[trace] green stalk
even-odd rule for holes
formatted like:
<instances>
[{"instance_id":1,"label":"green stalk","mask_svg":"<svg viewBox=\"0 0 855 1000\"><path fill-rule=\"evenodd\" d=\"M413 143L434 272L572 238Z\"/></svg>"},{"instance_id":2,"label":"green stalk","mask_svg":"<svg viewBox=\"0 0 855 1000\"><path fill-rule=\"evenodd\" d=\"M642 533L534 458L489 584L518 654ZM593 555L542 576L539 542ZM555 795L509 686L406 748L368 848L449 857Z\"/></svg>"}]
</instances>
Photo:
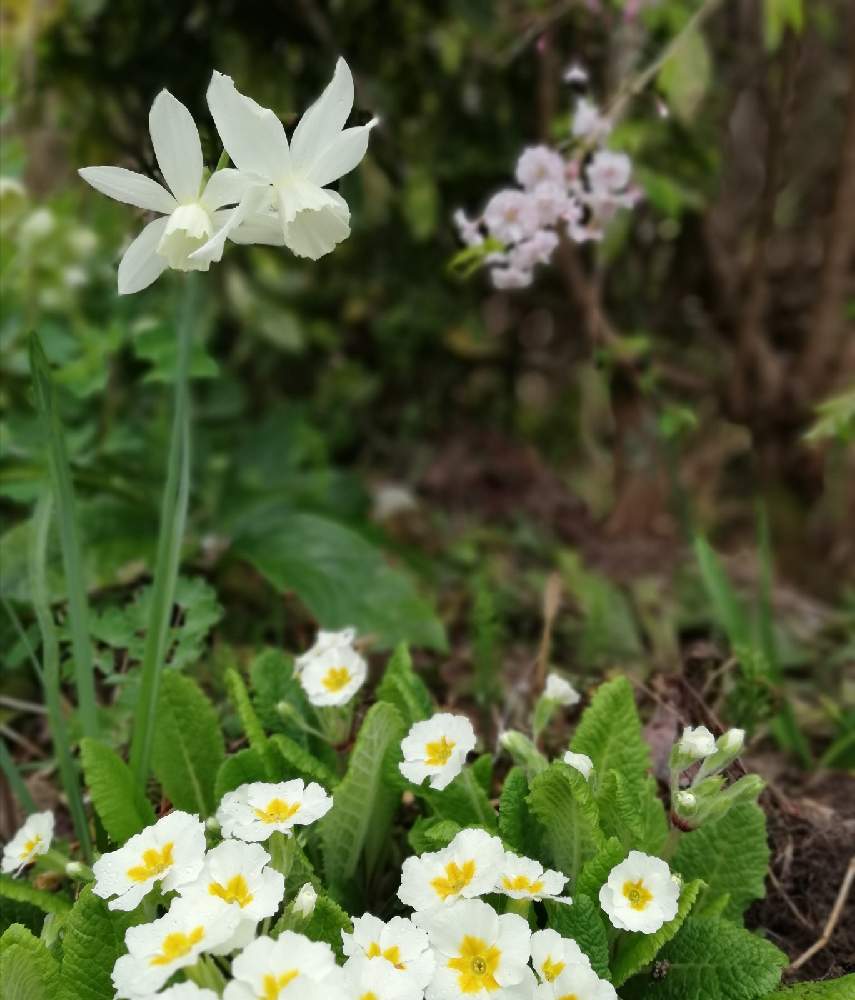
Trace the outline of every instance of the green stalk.
<instances>
[{"instance_id":1,"label":"green stalk","mask_svg":"<svg viewBox=\"0 0 855 1000\"><path fill-rule=\"evenodd\" d=\"M65 791L69 809L85 860L91 864L92 846L80 789L77 770L72 754L61 706L59 650L54 623L51 612L45 571L49 530L53 503L51 494L45 490L38 500L33 517L30 556L30 581L33 607L42 636L43 682L44 697L59 771Z\"/></svg>"},{"instance_id":2,"label":"green stalk","mask_svg":"<svg viewBox=\"0 0 855 1000\"><path fill-rule=\"evenodd\" d=\"M97 738L98 730L93 658L89 627L89 614L72 480L66 447L48 362L37 334L32 333L29 343L30 364L36 405L47 444L49 472L56 504L65 575L79 715L84 736Z\"/></svg>"},{"instance_id":3,"label":"green stalk","mask_svg":"<svg viewBox=\"0 0 855 1000\"><path fill-rule=\"evenodd\" d=\"M37 811L36 805L7 747L5 739L1 739L0 744L0 767L17 799L27 814Z\"/></svg>"},{"instance_id":4,"label":"green stalk","mask_svg":"<svg viewBox=\"0 0 855 1000\"><path fill-rule=\"evenodd\" d=\"M153 590L144 648L140 691L130 755L130 764L139 783L143 786L148 779L161 674L166 654L169 630L189 498L190 472L190 410L188 385L190 356L198 306L196 275L187 275L178 331L178 353L174 393L174 412L165 488L162 501L160 527L153 583Z\"/></svg>"}]
</instances>

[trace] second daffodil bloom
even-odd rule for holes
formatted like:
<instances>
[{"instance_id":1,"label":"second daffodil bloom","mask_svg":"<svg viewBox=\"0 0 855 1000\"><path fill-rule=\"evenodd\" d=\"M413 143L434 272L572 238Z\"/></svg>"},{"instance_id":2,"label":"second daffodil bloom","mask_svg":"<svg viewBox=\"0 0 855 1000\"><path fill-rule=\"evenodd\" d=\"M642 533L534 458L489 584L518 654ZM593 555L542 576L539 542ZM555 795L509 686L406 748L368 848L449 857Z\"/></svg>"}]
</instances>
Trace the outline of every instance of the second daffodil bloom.
<instances>
[{"instance_id":1,"label":"second daffodil bloom","mask_svg":"<svg viewBox=\"0 0 855 1000\"><path fill-rule=\"evenodd\" d=\"M313 782L306 786L302 779L294 779L283 783L247 783L224 795L216 814L224 836L252 842L265 841L276 831L290 835L294 825L305 825L316 821L326 814L332 806L332 799L319 784Z\"/></svg>"},{"instance_id":2,"label":"second daffodil bloom","mask_svg":"<svg viewBox=\"0 0 855 1000\"><path fill-rule=\"evenodd\" d=\"M371 914L365 912L364 916L353 918L353 933L342 932L343 951L348 958L345 968L370 961L373 965L379 962L386 965L392 974L392 979L403 980L420 995L431 980L434 972L435 962L430 946L427 932L413 923L410 919L397 916L386 922Z\"/></svg>"},{"instance_id":3,"label":"second daffodil bloom","mask_svg":"<svg viewBox=\"0 0 855 1000\"><path fill-rule=\"evenodd\" d=\"M575 1000L618 1000L618 996L613 986L608 982L599 978L591 968L580 965L570 965L552 981L543 983L537 989L536 1000L566 1000L571 997Z\"/></svg>"},{"instance_id":4,"label":"second daffodil bloom","mask_svg":"<svg viewBox=\"0 0 855 1000\"><path fill-rule=\"evenodd\" d=\"M437 961L435 976L426 993L428 1000L447 1000L472 996L492 1000L528 1000L532 994L534 978L527 964L530 952L530 933L527 921L517 914L498 915L489 905L480 900L463 900L448 908L434 912L425 921Z\"/></svg>"},{"instance_id":5,"label":"second daffodil bloom","mask_svg":"<svg viewBox=\"0 0 855 1000\"><path fill-rule=\"evenodd\" d=\"M677 912L681 884L672 874L666 862L658 858L636 851L631 851L626 859L612 869L605 884L600 888L599 901L611 922L618 929L644 933L654 933L665 923L673 919Z\"/></svg>"},{"instance_id":6,"label":"second daffodil bloom","mask_svg":"<svg viewBox=\"0 0 855 1000\"><path fill-rule=\"evenodd\" d=\"M164 916L150 923L129 928L124 936L128 952L117 960L113 969L112 978L117 997L132 1000L154 993L178 970L194 964L200 954L213 950L233 936L240 919L240 910L214 897L205 900L176 898Z\"/></svg>"},{"instance_id":7,"label":"second daffodil bloom","mask_svg":"<svg viewBox=\"0 0 855 1000\"><path fill-rule=\"evenodd\" d=\"M353 645L356 633L354 629L346 629L339 632L319 632L315 645L295 661L295 671L311 704L320 707L340 706L349 702L363 685L367 676L367 664Z\"/></svg>"},{"instance_id":8,"label":"second daffodil bloom","mask_svg":"<svg viewBox=\"0 0 855 1000\"><path fill-rule=\"evenodd\" d=\"M226 205L236 205L258 185L234 169L217 170L203 186L204 166L198 130L188 109L166 89L154 99L149 116L149 127L155 154L168 189L149 177L121 167L95 166L79 169L80 176L98 191L119 201L157 213L161 216L149 223L127 248L118 268L118 294L131 294L146 288L168 267L180 270L206 270L222 256L224 241L211 240L218 231L228 232L227 224L234 214ZM248 203L244 202L242 216Z\"/></svg>"},{"instance_id":9,"label":"second daffodil bloom","mask_svg":"<svg viewBox=\"0 0 855 1000\"><path fill-rule=\"evenodd\" d=\"M333 951L327 943L312 941L300 934L285 930L274 940L269 937L258 937L234 959L232 965L233 978L224 991L223 1000L255 1000L271 998L276 1000L343 1000L343 974L336 964Z\"/></svg>"},{"instance_id":10,"label":"second daffodil bloom","mask_svg":"<svg viewBox=\"0 0 855 1000\"><path fill-rule=\"evenodd\" d=\"M54 815L49 811L31 814L11 840L4 846L1 867L4 874L17 873L49 850L52 841L54 829Z\"/></svg>"},{"instance_id":11,"label":"second daffodil bloom","mask_svg":"<svg viewBox=\"0 0 855 1000\"><path fill-rule=\"evenodd\" d=\"M404 777L415 784L421 784L427 777L432 788L442 791L461 771L467 756L475 747L476 739L474 730L468 718L440 712L428 720L415 723L400 745L404 759L398 766Z\"/></svg>"},{"instance_id":12,"label":"second daffodil bloom","mask_svg":"<svg viewBox=\"0 0 855 1000\"><path fill-rule=\"evenodd\" d=\"M181 811L174 811L132 837L118 850L103 855L92 865L95 877L94 894L108 900L109 909L129 911L137 906L157 881L161 882L164 890L173 890L196 879L202 871L205 849L205 837L204 826L198 817Z\"/></svg>"},{"instance_id":13,"label":"second daffodil bloom","mask_svg":"<svg viewBox=\"0 0 855 1000\"><path fill-rule=\"evenodd\" d=\"M315 260L333 250L350 233L350 211L343 198L327 186L356 167L365 155L370 131L377 122L376 118L362 126L343 128L355 100L353 78L347 63L339 58L332 80L319 98L302 116L289 142L282 124L273 112L238 91L230 77L215 72L208 90L208 105L226 150L241 172L261 178L269 185L270 225L277 227L281 240L295 255Z\"/></svg>"},{"instance_id":14,"label":"second daffodil bloom","mask_svg":"<svg viewBox=\"0 0 855 1000\"><path fill-rule=\"evenodd\" d=\"M559 896L568 880L566 876L556 871L546 869L536 860L507 852L495 885L495 890L512 898L522 900L542 900L548 898L556 902L571 903L571 898Z\"/></svg>"},{"instance_id":15,"label":"second daffodil bloom","mask_svg":"<svg viewBox=\"0 0 855 1000\"><path fill-rule=\"evenodd\" d=\"M542 983L553 983L569 966L579 966L590 968L590 960L574 940L562 937L558 932L552 929L543 929L531 934L531 954L532 964Z\"/></svg>"},{"instance_id":16,"label":"second daffodil bloom","mask_svg":"<svg viewBox=\"0 0 855 1000\"><path fill-rule=\"evenodd\" d=\"M445 849L407 858L403 863L401 884L398 893L399 900L418 912L449 905L461 898L472 898L492 891L502 866L505 852L500 840L482 830L473 828L460 831Z\"/></svg>"}]
</instances>

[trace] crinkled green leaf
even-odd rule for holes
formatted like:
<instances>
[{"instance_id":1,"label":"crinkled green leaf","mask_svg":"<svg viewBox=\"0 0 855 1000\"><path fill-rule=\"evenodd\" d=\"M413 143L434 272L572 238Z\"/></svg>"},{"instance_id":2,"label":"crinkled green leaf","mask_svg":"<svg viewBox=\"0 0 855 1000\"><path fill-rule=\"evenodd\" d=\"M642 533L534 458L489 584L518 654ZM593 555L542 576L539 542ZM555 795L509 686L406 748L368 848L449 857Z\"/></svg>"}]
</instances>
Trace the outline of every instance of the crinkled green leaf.
<instances>
[{"instance_id":1,"label":"crinkled green leaf","mask_svg":"<svg viewBox=\"0 0 855 1000\"><path fill-rule=\"evenodd\" d=\"M268 776L264 757L253 749L245 748L227 757L219 767L215 780L215 798L218 803L226 793L233 790L246 783L268 781Z\"/></svg>"},{"instance_id":2,"label":"crinkled green leaf","mask_svg":"<svg viewBox=\"0 0 855 1000\"><path fill-rule=\"evenodd\" d=\"M152 752L152 768L166 794L177 808L207 816L214 812L217 804L214 788L217 772L224 759L224 745L218 717L212 705L193 680L173 670L166 670L162 674Z\"/></svg>"},{"instance_id":3,"label":"crinkled green leaf","mask_svg":"<svg viewBox=\"0 0 855 1000\"><path fill-rule=\"evenodd\" d=\"M57 961L44 944L22 925L12 924L0 938L0 983L3 1000L48 1000L57 996L59 987L59 967Z\"/></svg>"},{"instance_id":4,"label":"crinkled green leaf","mask_svg":"<svg viewBox=\"0 0 855 1000\"><path fill-rule=\"evenodd\" d=\"M454 821L462 827L471 826L480 826L492 832L497 829L497 818L496 813L482 786L473 773L471 767L466 767L445 789L439 790L433 789L427 784L416 786L411 784L407 785L416 795L429 805L432 811L436 816Z\"/></svg>"},{"instance_id":5,"label":"crinkled green leaf","mask_svg":"<svg viewBox=\"0 0 855 1000\"><path fill-rule=\"evenodd\" d=\"M293 658L275 649L266 649L253 658L249 668L253 703L259 718L267 733L283 732L301 744L307 743L304 731L280 713L277 707L282 703L291 706L298 717L308 721L313 721L314 713L293 670Z\"/></svg>"},{"instance_id":6,"label":"crinkled green leaf","mask_svg":"<svg viewBox=\"0 0 855 1000\"><path fill-rule=\"evenodd\" d=\"M429 718L434 712L434 703L429 691L423 681L413 670L411 657L407 645L400 642L388 662L376 694L377 699L390 702L395 705L408 727L419 721Z\"/></svg>"},{"instance_id":7,"label":"crinkled green leaf","mask_svg":"<svg viewBox=\"0 0 855 1000\"><path fill-rule=\"evenodd\" d=\"M705 824L698 829L682 836L671 866L688 881L695 879L703 880L707 885L701 897L701 904L710 896L730 894L723 916L738 920L749 904L765 895L765 881L770 855L767 840L765 815L755 803L746 803L735 807L719 820Z\"/></svg>"},{"instance_id":8,"label":"crinkled green leaf","mask_svg":"<svg viewBox=\"0 0 855 1000\"><path fill-rule=\"evenodd\" d=\"M595 856L583 865L576 883L570 889L571 894L575 891L597 899L600 888L607 880L609 874L614 867L626 858L627 851L618 839L611 836L602 846Z\"/></svg>"},{"instance_id":9,"label":"crinkled green leaf","mask_svg":"<svg viewBox=\"0 0 855 1000\"><path fill-rule=\"evenodd\" d=\"M611 770L601 777L597 798L602 828L606 836L616 836L628 850L633 849L657 855L668 836L668 825L665 809L657 794L655 780L649 776L641 781L627 782L619 772Z\"/></svg>"},{"instance_id":10,"label":"crinkled green leaf","mask_svg":"<svg viewBox=\"0 0 855 1000\"><path fill-rule=\"evenodd\" d=\"M338 775L309 751L284 734L278 733L272 736L269 741L281 758L283 769L281 776L276 780L284 780L295 777L300 777L307 781L315 781L322 785L329 790L333 789L339 782Z\"/></svg>"},{"instance_id":11,"label":"crinkled green leaf","mask_svg":"<svg viewBox=\"0 0 855 1000\"><path fill-rule=\"evenodd\" d=\"M409 830L408 841L414 853L420 855L426 852L432 852L440 850L447 846L460 831L461 827L453 821L434 817L420 817Z\"/></svg>"},{"instance_id":12,"label":"crinkled green leaf","mask_svg":"<svg viewBox=\"0 0 855 1000\"><path fill-rule=\"evenodd\" d=\"M499 801L499 814L498 827L500 836L509 849L519 854L529 855L532 832L532 821L527 802L530 790L524 769L520 767L514 767L508 773L504 781Z\"/></svg>"},{"instance_id":13,"label":"crinkled green leaf","mask_svg":"<svg viewBox=\"0 0 855 1000\"><path fill-rule=\"evenodd\" d=\"M234 669L230 668L225 671L225 684L230 698L237 711L243 730L248 740L250 748L263 755L266 747L266 735L254 708L242 676Z\"/></svg>"},{"instance_id":14,"label":"crinkled green leaf","mask_svg":"<svg viewBox=\"0 0 855 1000\"><path fill-rule=\"evenodd\" d=\"M107 744L93 738L84 738L81 742L81 759L85 783L95 809L107 833L114 842L120 845L147 826L155 822L154 810L135 780L129 767Z\"/></svg>"},{"instance_id":15,"label":"crinkled green leaf","mask_svg":"<svg viewBox=\"0 0 855 1000\"><path fill-rule=\"evenodd\" d=\"M580 894L573 896L573 903L569 905L547 902L546 907L549 927L555 930L564 937L575 940L581 949L589 957L593 970L602 978L610 980L608 936L602 913L597 902L585 895Z\"/></svg>"},{"instance_id":16,"label":"crinkled green leaf","mask_svg":"<svg viewBox=\"0 0 855 1000\"><path fill-rule=\"evenodd\" d=\"M352 922L347 913L331 898L324 894L319 894L314 910L302 933L312 940L326 942L332 947L339 961L343 959L341 931L352 932Z\"/></svg>"},{"instance_id":17,"label":"crinkled green leaf","mask_svg":"<svg viewBox=\"0 0 855 1000\"><path fill-rule=\"evenodd\" d=\"M834 980L815 982L798 983L768 995L762 1000L851 1000L855 995L855 972Z\"/></svg>"},{"instance_id":18,"label":"crinkled green leaf","mask_svg":"<svg viewBox=\"0 0 855 1000\"><path fill-rule=\"evenodd\" d=\"M64 914L70 910L71 904L65 896L36 888L24 879L15 879L6 875L0 875L0 896L13 901L25 903L36 907L44 913Z\"/></svg>"}]
</instances>

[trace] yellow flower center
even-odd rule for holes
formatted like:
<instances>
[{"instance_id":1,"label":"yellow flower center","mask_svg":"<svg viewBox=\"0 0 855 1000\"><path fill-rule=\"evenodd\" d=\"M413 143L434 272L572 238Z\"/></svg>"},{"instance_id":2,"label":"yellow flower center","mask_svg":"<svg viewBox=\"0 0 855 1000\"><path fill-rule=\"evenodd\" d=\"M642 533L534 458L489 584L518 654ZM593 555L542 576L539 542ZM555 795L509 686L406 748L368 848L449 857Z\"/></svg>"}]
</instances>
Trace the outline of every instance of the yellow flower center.
<instances>
[{"instance_id":1,"label":"yellow flower center","mask_svg":"<svg viewBox=\"0 0 855 1000\"><path fill-rule=\"evenodd\" d=\"M549 982L553 981L559 976L566 966L565 962L553 962L551 957L547 957L542 966L542 973L545 980Z\"/></svg>"},{"instance_id":2,"label":"yellow flower center","mask_svg":"<svg viewBox=\"0 0 855 1000\"><path fill-rule=\"evenodd\" d=\"M254 897L249 891L246 880L243 875L239 874L232 877L225 885L215 882L209 883L209 893L229 903L236 903L242 908L250 904Z\"/></svg>"},{"instance_id":3,"label":"yellow flower center","mask_svg":"<svg viewBox=\"0 0 855 1000\"><path fill-rule=\"evenodd\" d=\"M140 865L129 868L126 873L132 881L140 883L161 876L173 863L173 842L169 842L159 851L155 848L146 849L142 855L142 861Z\"/></svg>"},{"instance_id":4,"label":"yellow flower center","mask_svg":"<svg viewBox=\"0 0 855 1000\"><path fill-rule=\"evenodd\" d=\"M161 966L168 965L187 955L195 945L202 941L205 932L203 926L197 926L187 934L180 932L174 932L166 935L162 942L161 953L153 957L150 961L151 966Z\"/></svg>"},{"instance_id":5,"label":"yellow flower center","mask_svg":"<svg viewBox=\"0 0 855 1000\"><path fill-rule=\"evenodd\" d=\"M378 1000L377 995L373 991L369 991L362 994L359 1000Z\"/></svg>"},{"instance_id":6,"label":"yellow flower center","mask_svg":"<svg viewBox=\"0 0 855 1000\"><path fill-rule=\"evenodd\" d=\"M368 958L382 957L392 964L396 969L401 970L406 969L406 964L401 961L399 946L394 945L382 951L378 942L372 942L367 950L366 954Z\"/></svg>"},{"instance_id":7,"label":"yellow flower center","mask_svg":"<svg viewBox=\"0 0 855 1000\"><path fill-rule=\"evenodd\" d=\"M278 1000L281 991L300 975L298 969L292 969L278 975L272 974L266 974L263 978L263 989L264 991L259 1000Z\"/></svg>"},{"instance_id":8,"label":"yellow flower center","mask_svg":"<svg viewBox=\"0 0 855 1000\"><path fill-rule=\"evenodd\" d=\"M300 808L300 803L291 803L279 798L274 798L262 809L254 809L256 817L265 823L270 824L285 822L296 814Z\"/></svg>"},{"instance_id":9,"label":"yellow flower center","mask_svg":"<svg viewBox=\"0 0 855 1000\"><path fill-rule=\"evenodd\" d=\"M425 761L428 765L441 767L448 763L455 745L455 741L449 741L444 735L437 741L430 742L425 745L425 750L426 756Z\"/></svg>"},{"instance_id":10,"label":"yellow flower center","mask_svg":"<svg viewBox=\"0 0 855 1000\"><path fill-rule=\"evenodd\" d=\"M578 1000L578 995L574 993L572 994L564 994L556 1000Z\"/></svg>"},{"instance_id":11,"label":"yellow flower center","mask_svg":"<svg viewBox=\"0 0 855 1000\"><path fill-rule=\"evenodd\" d=\"M339 667L331 667L327 672L322 679L323 686L331 693L335 693L341 690L347 685L350 680L351 675L349 669L344 665Z\"/></svg>"},{"instance_id":12,"label":"yellow flower center","mask_svg":"<svg viewBox=\"0 0 855 1000\"><path fill-rule=\"evenodd\" d=\"M461 867L455 862L450 862L445 868L445 876L439 876L431 880L430 884L439 897L444 901L450 896L459 894L472 880L476 872L476 865L473 859L465 861Z\"/></svg>"},{"instance_id":13,"label":"yellow flower center","mask_svg":"<svg viewBox=\"0 0 855 1000\"><path fill-rule=\"evenodd\" d=\"M521 874L511 877L503 876L502 881L504 888L510 891L523 892L534 894L540 892L543 888L543 882L539 880L533 882L526 876Z\"/></svg>"},{"instance_id":14,"label":"yellow flower center","mask_svg":"<svg viewBox=\"0 0 855 1000\"><path fill-rule=\"evenodd\" d=\"M652 900L654 895L644 886L643 879L639 879L635 882L627 881L623 884L622 890L623 894L628 901L632 909L638 911L643 911Z\"/></svg>"},{"instance_id":15,"label":"yellow flower center","mask_svg":"<svg viewBox=\"0 0 855 1000\"><path fill-rule=\"evenodd\" d=\"M494 975L501 958L501 951L494 946L488 946L485 940L465 934L459 948L460 952L459 956L448 961L448 967L459 973L458 978L459 989L465 994L479 993L482 989L491 992L498 990L500 986Z\"/></svg>"},{"instance_id":16,"label":"yellow flower center","mask_svg":"<svg viewBox=\"0 0 855 1000\"><path fill-rule=\"evenodd\" d=\"M28 860L36 849L42 842L42 837L38 834L25 842L23 849L18 859L22 861Z\"/></svg>"}]
</instances>

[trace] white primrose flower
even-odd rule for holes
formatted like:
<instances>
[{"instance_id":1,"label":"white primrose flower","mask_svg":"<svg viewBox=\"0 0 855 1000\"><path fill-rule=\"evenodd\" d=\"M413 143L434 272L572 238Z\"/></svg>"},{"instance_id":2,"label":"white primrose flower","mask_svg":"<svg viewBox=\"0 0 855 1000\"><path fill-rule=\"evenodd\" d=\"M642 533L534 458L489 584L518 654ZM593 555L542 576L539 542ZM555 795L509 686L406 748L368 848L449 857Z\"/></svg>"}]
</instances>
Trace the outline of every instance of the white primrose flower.
<instances>
[{"instance_id":1,"label":"white primrose flower","mask_svg":"<svg viewBox=\"0 0 855 1000\"><path fill-rule=\"evenodd\" d=\"M204 826L198 817L181 811L174 811L130 838L123 847L103 855L92 865L95 877L94 894L108 900L109 909L128 911L133 910L158 880L165 891L173 890L196 879L204 866L205 838Z\"/></svg>"},{"instance_id":2,"label":"white primrose flower","mask_svg":"<svg viewBox=\"0 0 855 1000\"><path fill-rule=\"evenodd\" d=\"M360 917L353 918L353 933L342 932L343 951L348 958L344 968L369 960L375 965L378 961L387 965L394 974L393 978L404 979L416 988L420 995L434 976L435 960L430 947L428 933L407 918L396 916L385 922L371 914L367 913Z\"/></svg>"},{"instance_id":3,"label":"white primrose flower","mask_svg":"<svg viewBox=\"0 0 855 1000\"><path fill-rule=\"evenodd\" d=\"M563 762L578 771L588 780L593 770L593 762L589 756L584 754L567 750L562 757Z\"/></svg>"},{"instance_id":4,"label":"white primrose flower","mask_svg":"<svg viewBox=\"0 0 855 1000\"><path fill-rule=\"evenodd\" d=\"M567 877L557 871L547 870L536 860L507 852L494 888L498 892L515 899L532 900L552 899L557 902L571 903L570 897L561 897L560 894L568 881Z\"/></svg>"},{"instance_id":5,"label":"white primrose flower","mask_svg":"<svg viewBox=\"0 0 855 1000\"><path fill-rule=\"evenodd\" d=\"M225 238L201 251L217 231L224 229L234 213L223 206L238 204L254 188L253 180L233 168L216 171L203 187L203 159L198 131L189 110L169 92L164 90L154 99L149 116L149 128L156 157L168 189L147 176L120 167L100 166L84 167L78 171L81 177L98 191L116 200L161 214L159 218L148 224L126 249L118 269L118 294L130 294L146 288L168 267L180 270L208 270L212 262L220 260ZM246 202L232 225L243 218L250 202Z\"/></svg>"},{"instance_id":6,"label":"white primrose flower","mask_svg":"<svg viewBox=\"0 0 855 1000\"><path fill-rule=\"evenodd\" d=\"M714 736L707 727L702 726L696 727L685 727L681 738L677 746L678 752L695 760L701 759L710 755L716 751L716 742Z\"/></svg>"},{"instance_id":7,"label":"white primrose flower","mask_svg":"<svg viewBox=\"0 0 855 1000\"><path fill-rule=\"evenodd\" d=\"M219 1000L219 996L212 990L200 987L192 982L184 982L172 986L156 994L150 994L144 1000Z\"/></svg>"},{"instance_id":8,"label":"white primrose flower","mask_svg":"<svg viewBox=\"0 0 855 1000\"><path fill-rule=\"evenodd\" d=\"M552 929L546 929L533 932L531 939L531 952L532 964L542 983L553 983L567 967L576 966L590 969L590 960L574 940L562 937L558 932Z\"/></svg>"},{"instance_id":9,"label":"white primrose flower","mask_svg":"<svg viewBox=\"0 0 855 1000\"><path fill-rule=\"evenodd\" d=\"M248 945L232 962L232 981L227 984L222 1000L319 1000L344 1000L344 976L336 964L333 951L327 943L312 941L300 934L285 930L274 940L266 936L258 938Z\"/></svg>"},{"instance_id":10,"label":"white primrose flower","mask_svg":"<svg viewBox=\"0 0 855 1000\"><path fill-rule=\"evenodd\" d=\"M636 851L631 851L626 859L612 869L605 884L600 889L599 898L600 904L614 926L619 929L645 933L654 933L665 923L673 919L677 912L680 889L679 881L673 876L666 862L658 858Z\"/></svg>"},{"instance_id":11,"label":"white primrose flower","mask_svg":"<svg viewBox=\"0 0 855 1000\"><path fill-rule=\"evenodd\" d=\"M540 226L537 202L531 195L522 191L511 189L504 189L493 195L487 203L483 215L483 221L490 234L501 242L507 244L515 243L533 234Z\"/></svg>"},{"instance_id":12,"label":"white primrose flower","mask_svg":"<svg viewBox=\"0 0 855 1000\"><path fill-rule=\"evenodd\" d=\"M547 146L542 145L534 147L528 147L522 152L517 162L515 173L516 180L525 191L533 191L543 184L551 184L562 185L565 177L565 165L564 160L558 152Z\"/></svg>"},{"instance_id":13,"label":"white primrose flower","mask_svg":"<svg viewBox=\"0 0 855 1000\"><path fill-rule=\"evenodd\" d=\"M267 866L271 856L259 844L249 844L227 838L205 855L203 871L195 882L178 887L179 894L184 897L204 900L209 897L216 897L240 909L240 921L234 936L214 952L226 954L249 943L253 938L259 921L275 914L285 894L285 879L281 873Z\"/></svg>"},{"instance_id":14,"label":"white primrose flower","mask_svg":"<svg viewBox=\"0 0 855 1000\"><path fill-rule=\"evenodd\" d=\"M243 172L263 179L266 184L269 209L266 227L297 256L317 259L333 250L350 233L350 212L344 198L326 186L354 169L365 155L370 131L379 121L375 118L365 125L344 129L354 98L353 78L347 63L339 58L330 84L302 117L291 136L290 146L281 122L274 113L238 91L230 77L215 71L207 93L208 105L226 150L237 167Z\"/></svg>"},{"instance_id":15,"label":"white primrose flower","mask_svg":"<svg viewBox=\"0 0 855 1000\"><path fill-rule=\"evenodd\" d=\"M415 784L422 784L427 777L432 788L442 791L461 772L467 756L475 747L476 738L473 726L467 717L438 712L428 720L415 723L400 744L404 759L398 767L405 778Z\"/></svg>"},{"instance_id":16,"label":"white primrose flower","mask_svg":"<svg viewBox=\"0 0 855 1000\"><path fill-rule=\"evenodd\" d=\"M405 976L397 972L389 962L382 958L360 958L347 962L344 968L344 981L345 996L350 1000L423 1000L424 989Z\"/></svg>"},{"instance_id":17,"label":"white primrose flower","mask_svg":"<svg viewBox=\"0 0 855 1000\"><path fill-rule=\"evenodd\" d=\"M257 782L245 784L224 795L216 814L224 837L234 837L246 841L266 841L275 831L290 834L294 825L306 825L314 822L326 814L332 806L332 799L319 784L313 782L306 786L302 779L293 779L283 783L265 783Z\"/></svg>"},{"instance_id":18,"label":"white primrose flower","mask_svg":"<svg viewBox=\"0 0 855 1000\"><path fill-rule=\"evenodd\" d=\"M195 963L199 955L217 948L233 935L240 919L240 910L214 897L203 900L179 897L174 900L166 914L151 923L130 927L125 933L125 942L128 952L118 958L113 968L112 981L118 998L133 1000L157 992L176 971Z\"/></svg>"},{"instance_id":19,"label":"white primrose flower","mask_svg":"<svg viewBox=\"0 0 855 1000\"><path fill-rule=\"evenodd\" d=\"M425 922L437 959L435 976L426 993L428 1000L448 1000L470 996L478 996L495 1000L508 1000L532 996L534 977L527 965L530 953L530 933L527 921L517 914L498 915L489 905L480 900L464 900L425 916Z\"/></svg>"},{"instance_id":20,"label":"white primrose flower","mask_svg":"<svg viewBox=\"0 0 855 1000\"><path fill-rule=\"evenodd\" d=\"M403 862L401 883L398 893L399 900L416 911L428 910L453 903L462 897L472 898L492 891L504 860L504 849L500 840L483 830L473 828L460 831L445 849L408 858Z\"/></svg>"},{"instance_id":21,"label":"white primrose flower","mask_svg":"<svg viewBox=\"0 0 855 1000\"><path fill-rule=\"evenodd\" d=\"M299 891L293 903L293 908L295 912L304 918L309 918L314 911L318 895L311 883L305 883Z\"/></svg>"},{"instance_id":22,"label":"white primrose flower","mask_svg":"<svg viewBox=\"0 0 855 1000\"><path fill-rule=\"evenodd\" d=\"M539 985L536 996L537 1000L609 1000L618 1000L618 996L613 986L608 982L599 978L591 968L581 965L570 965L553 980Z\"/></svg>"},{"instance_id":23,"label":"white primrose flower","mask_svg":"<svg viewBox=\"0 0 855 1000\"><path fill-rule=\"evenodd\" d=\"M581 696L571 683L557 673L552 672L547 677L544 693L545 697L567 707L574 706L581 700Z\"/></svg>"},{"instance_id":24,"label":"white primrose flower","mask_svg":"<svg viewBox=\"0 0 855 1000\"><path fill-rule=\"evenodd\" d=\"M36 857L45 853L49 850L52 841L54 829L54 816L50 810L30 815L13 837L4 847L0 868L4 874L17 873L35 861Z\"/></svg>"},{"instance_id":25,"label":"white primrose flower","mask_svg":"<svg viewBox=\"0 0 855 1000\"><path fill-rule=\"evenodd\" d=\"M295 672L311 704L321 707L343 705L350 701L367 679L367 663L354 647L355 630L349 628L338 632L319 632L315 645L295 661Z\"/></svg>"}]
</instances>

